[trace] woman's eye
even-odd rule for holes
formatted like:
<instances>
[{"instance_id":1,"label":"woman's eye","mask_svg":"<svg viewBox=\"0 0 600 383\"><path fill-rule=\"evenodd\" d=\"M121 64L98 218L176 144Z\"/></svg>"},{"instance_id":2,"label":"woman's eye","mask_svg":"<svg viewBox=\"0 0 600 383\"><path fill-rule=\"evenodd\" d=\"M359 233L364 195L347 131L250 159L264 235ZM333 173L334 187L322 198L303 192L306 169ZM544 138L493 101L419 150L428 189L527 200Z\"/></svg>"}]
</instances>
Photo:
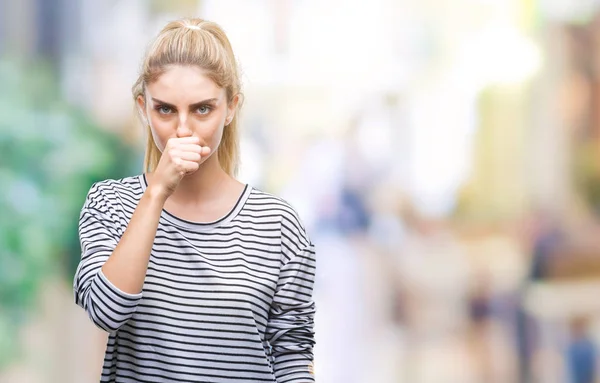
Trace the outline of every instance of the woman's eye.
<instances>
[{"instance_id":1,"label":"woman's eye","mask_svg":"<svg viewBox=\"0 0 600 383\"><path fill-rule=\"evenodd\" d=\"M159 113L164 114L170 114L172 110L170 107L164 106L160 106L158 109Z\"/></svg>"},{"instance_id":2,"label":"woman's eye","mask_svg":"<svg viewBox=\"0 0 600 383\"><path fill-rule=\"evenodd\" d=\"M208 114L210 112L211 108L208 106L205 105L201 106L197 109L200 114Z\"/></svg>"}]
</instances>

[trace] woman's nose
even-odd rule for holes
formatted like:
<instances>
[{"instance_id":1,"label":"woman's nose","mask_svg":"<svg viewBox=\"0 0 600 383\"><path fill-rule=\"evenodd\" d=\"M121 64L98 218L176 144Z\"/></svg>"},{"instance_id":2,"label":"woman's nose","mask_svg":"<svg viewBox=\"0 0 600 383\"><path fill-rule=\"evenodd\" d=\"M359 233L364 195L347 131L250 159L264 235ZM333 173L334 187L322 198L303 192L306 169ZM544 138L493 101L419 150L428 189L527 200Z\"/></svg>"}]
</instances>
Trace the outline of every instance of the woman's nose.
<instances>
[{"instance_id":1,"label":"woman's nose","mask_svg":"<svg viewBox=\"0 0 600 383\"><path fill-rule=\"evenodd\" d=\"M176 133L177 137L181 138L182 137L188 137L192 135L192 131L189 127L186 121L187 120L180 120L179 124L178 125Z\"/></svg>"}]
</instances>

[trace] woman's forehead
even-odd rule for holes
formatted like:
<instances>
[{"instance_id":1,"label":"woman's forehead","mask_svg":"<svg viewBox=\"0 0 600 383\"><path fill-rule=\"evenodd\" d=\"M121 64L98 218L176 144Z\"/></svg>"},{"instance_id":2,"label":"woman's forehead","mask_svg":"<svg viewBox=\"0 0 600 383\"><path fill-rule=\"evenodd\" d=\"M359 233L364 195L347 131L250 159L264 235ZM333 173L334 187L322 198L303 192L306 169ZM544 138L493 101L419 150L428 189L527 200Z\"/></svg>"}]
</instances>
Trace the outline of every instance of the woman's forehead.
<instances>
[{"instance_id":1,"label":"woman's forehead","mask_svg":"<svg viewBox=\"0 0 600 383\"><path fill-rule=\"evenodd\" d=\"M170 102L176 102L175 98L186 102L192 99L197 101L200 100L214 98L220 99L224 97L225 93L224 89L219 87L201 68L192 66L171 66L154 81L146 87L153 97L157 97L162 99L167 97L171 98Z\"/></svg>"}]
</instances>

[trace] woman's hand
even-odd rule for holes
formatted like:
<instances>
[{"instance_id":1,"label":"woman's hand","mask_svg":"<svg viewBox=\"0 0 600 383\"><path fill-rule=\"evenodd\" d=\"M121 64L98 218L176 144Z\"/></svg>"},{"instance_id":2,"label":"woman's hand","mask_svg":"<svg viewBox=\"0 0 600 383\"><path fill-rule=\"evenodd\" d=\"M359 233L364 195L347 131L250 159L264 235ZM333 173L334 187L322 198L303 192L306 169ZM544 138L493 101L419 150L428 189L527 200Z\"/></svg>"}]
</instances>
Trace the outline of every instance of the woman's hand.
<instances>
[{"instance_id":1,"label":"woman's hand","mask_svg":"<svg viewBox=\"0 0 600 383\"><path fill-rule=\"evenodd\" d=\"M152 177L151 181L152 187L158 188L165 198L171 195L175 190L184 176L191 174L198 170L202 159L206 157L210 152L210 148L200 146L198 137L193 137L170 138L167 143Z\"/></svg>"}]
</instances>

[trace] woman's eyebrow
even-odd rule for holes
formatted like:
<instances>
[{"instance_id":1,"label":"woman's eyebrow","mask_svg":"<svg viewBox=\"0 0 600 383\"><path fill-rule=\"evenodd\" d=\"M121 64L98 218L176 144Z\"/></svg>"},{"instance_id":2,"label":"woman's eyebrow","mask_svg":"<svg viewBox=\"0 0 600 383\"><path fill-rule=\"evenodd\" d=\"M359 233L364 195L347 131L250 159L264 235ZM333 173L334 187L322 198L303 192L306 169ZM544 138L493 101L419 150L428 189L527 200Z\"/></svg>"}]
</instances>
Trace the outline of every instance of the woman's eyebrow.
<instances>
[{"instance_id":1,"label":"woman's eyebrow","mask_svg":"<svg viewBox=\"0 0 600 383\"><path fill-rule=\"evenodd\" d=\"M218 99L216 98L212 98L191 104L189 106L190 109L194 108L210 103L214 103L218 101ZM152 97L152 101L159 104L173 108L177 108L172 104Z\"/></svg>"}]
</instances>

